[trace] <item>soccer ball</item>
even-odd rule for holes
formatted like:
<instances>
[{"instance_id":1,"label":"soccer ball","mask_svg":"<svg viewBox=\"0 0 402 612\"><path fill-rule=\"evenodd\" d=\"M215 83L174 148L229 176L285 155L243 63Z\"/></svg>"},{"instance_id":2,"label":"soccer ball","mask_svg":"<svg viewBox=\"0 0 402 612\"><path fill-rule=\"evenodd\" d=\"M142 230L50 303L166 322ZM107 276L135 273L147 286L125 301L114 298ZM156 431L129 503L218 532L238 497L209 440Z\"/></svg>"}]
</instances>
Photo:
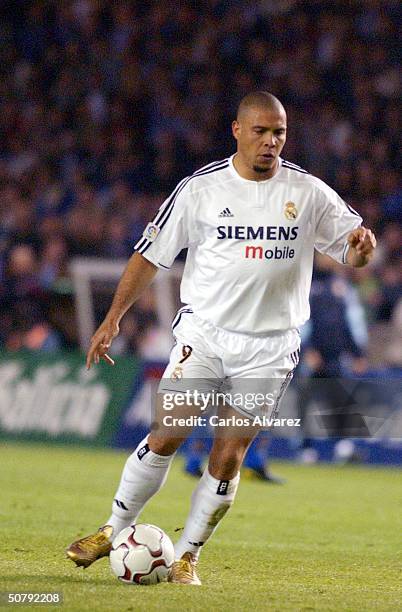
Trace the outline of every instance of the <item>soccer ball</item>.
<instances>
[{"instance_id":1,"label":"soccer ball","mask_svg":"<svg viewBox=\"0 0 402 612\"><path fill-rule=\"evenodd\" d=\"M110 562L113 573L122 581L129 584L151 585L166 581L169 570L174 560L174 547L169 537L158 527L148 524L136 524L123 529L113 541L112 549L110 553Z\"/></svg>"}]
</instances>

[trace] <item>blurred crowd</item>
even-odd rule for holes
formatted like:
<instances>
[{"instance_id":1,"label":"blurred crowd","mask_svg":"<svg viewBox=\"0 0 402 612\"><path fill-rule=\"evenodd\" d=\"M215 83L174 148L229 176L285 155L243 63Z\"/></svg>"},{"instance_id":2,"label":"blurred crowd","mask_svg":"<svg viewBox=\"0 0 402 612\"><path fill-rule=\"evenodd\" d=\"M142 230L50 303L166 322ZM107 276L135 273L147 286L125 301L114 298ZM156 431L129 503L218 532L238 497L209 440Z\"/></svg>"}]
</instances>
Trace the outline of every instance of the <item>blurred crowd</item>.
<instances>
[{"instance_id":1,"label":"blurred crowd","mask_svg":"<svg viewBox=\"0 0 402 612\"><path fill-rule=\"evenodd\" d=\"M379 246L374 266L353 273L336 271L347 285L352 280L372 330L400 330L402 195L398 171L401 77L398 67L398 22L402 14L399 0L254 0L182 0L177 3L144 2L124 0L4 1L0 10L0 344L13 351L22 347L48 349L78 345L68 261L77 255L127 259L149 218L181 178L206 163L228 156L234 149L230 128L239 99L252 89L267 89L279 97L288 111L289 133L284 156L331 184L363 216L365 223L377 233ZM149 307L138 307L129 321L122 351L138 350L138 340L156 321ZM381 359L398 365L402 356L397 352Z\"/></svg>"}]
</instances>

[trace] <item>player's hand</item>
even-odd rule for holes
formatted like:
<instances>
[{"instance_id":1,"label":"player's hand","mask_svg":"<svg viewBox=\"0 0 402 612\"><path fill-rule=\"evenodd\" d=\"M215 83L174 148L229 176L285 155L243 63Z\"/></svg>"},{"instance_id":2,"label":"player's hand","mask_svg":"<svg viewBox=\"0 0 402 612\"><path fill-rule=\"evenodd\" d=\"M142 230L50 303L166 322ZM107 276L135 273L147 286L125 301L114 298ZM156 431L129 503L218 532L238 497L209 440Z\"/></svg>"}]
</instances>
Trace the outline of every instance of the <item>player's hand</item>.
<instances>
[{"instance_id":1,"label":"player's hand","mask_svg":"<svg viewBox=\"0 0 402 612\"><path fill-rule=\"evenodd\" d=\"M367 372L368 368L368 360L364 357L358 357L352 360L352 369L353 373L357 375L361 375Z\"/></svg>"},{"instance_id":2,"label":"player's hand","mask_svg":"<svg viewBox=\"0 0 402 612\"><path fill-rule=\"evenodd\" d=\"M306 364L311 371L316 372L320 371L324 365L324 361L319 351L310 348L305 350L304 359Z\"/></svg>"},{"instance_id":3,"label":"player's hand","mask_svg":"<svg viewBox=\"0 0 402 612\"><path fill-rule=\"evenodd\" d=\"M363 227L359 227L351 232L348 237L348 243L353 250L354 248L356 255L367 263L371 258L376 247L376 239L372 231L368 229Z\"/></svg>"},{"instance_id":4,"label":"player's hand","mask_svg":"<svg viewBox=\"0 0 402 612\"><path fill-rule=\"evenodd\" d=\"M119 327L117 323L114 323L105 319L105 320L94 334L91 340L91 344L87 354L86 365L87 369L90 369L92 362L96 364L102 359L111 365L114 365L114 361L107 353L113 340L119 334Z\"/></svg>"}]
</instances>

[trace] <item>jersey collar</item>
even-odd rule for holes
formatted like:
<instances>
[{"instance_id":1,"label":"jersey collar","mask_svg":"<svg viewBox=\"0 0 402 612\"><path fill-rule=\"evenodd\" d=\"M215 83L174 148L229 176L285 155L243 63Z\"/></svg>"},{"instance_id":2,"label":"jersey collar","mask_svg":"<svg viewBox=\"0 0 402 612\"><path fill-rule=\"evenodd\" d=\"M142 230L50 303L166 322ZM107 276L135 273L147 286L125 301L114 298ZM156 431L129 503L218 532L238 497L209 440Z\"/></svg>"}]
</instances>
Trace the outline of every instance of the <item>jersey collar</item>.
<instances>
[{"instance_id":1,"label":"jersey collar","mask_svg":"<svg viewBox=\"0 0 402 612\"><path fill-rule=\"evenodd\" d=\"M282 161L283 161L281 157L279 157L279 165L278 169L276 173L273 177L263 180L259 181L252 180L241 177L235 168L233 162L234 156L235 158L236 153L229 157L229 169L232 175L236 177L239 180L245 183L254 184L265 184L277 178L280 173L281 173L282 169Z\"/></svg>"}]
</instances>

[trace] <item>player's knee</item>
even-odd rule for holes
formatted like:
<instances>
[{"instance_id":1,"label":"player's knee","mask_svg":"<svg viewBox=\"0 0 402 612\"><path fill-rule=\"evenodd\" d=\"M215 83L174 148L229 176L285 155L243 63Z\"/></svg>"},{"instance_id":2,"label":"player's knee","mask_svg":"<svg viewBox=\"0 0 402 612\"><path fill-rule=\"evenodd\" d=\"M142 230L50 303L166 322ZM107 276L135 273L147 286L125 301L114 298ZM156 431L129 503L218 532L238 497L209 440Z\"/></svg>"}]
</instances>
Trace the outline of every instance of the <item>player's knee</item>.
<instances>
[{"instance_id":1,"label":"player's knee","mask_svg":"<svg viewBox=\"0 0 402 612\"><path fill-rule=\"evenodd\" d=\"M165 436L156 436L153 432L149 435L148 442L150 450L159 455L166 456L171 455L176 452L176 451L183 441L182 439L174 438L169 438Z\"/></svg>"}]
</instances>

